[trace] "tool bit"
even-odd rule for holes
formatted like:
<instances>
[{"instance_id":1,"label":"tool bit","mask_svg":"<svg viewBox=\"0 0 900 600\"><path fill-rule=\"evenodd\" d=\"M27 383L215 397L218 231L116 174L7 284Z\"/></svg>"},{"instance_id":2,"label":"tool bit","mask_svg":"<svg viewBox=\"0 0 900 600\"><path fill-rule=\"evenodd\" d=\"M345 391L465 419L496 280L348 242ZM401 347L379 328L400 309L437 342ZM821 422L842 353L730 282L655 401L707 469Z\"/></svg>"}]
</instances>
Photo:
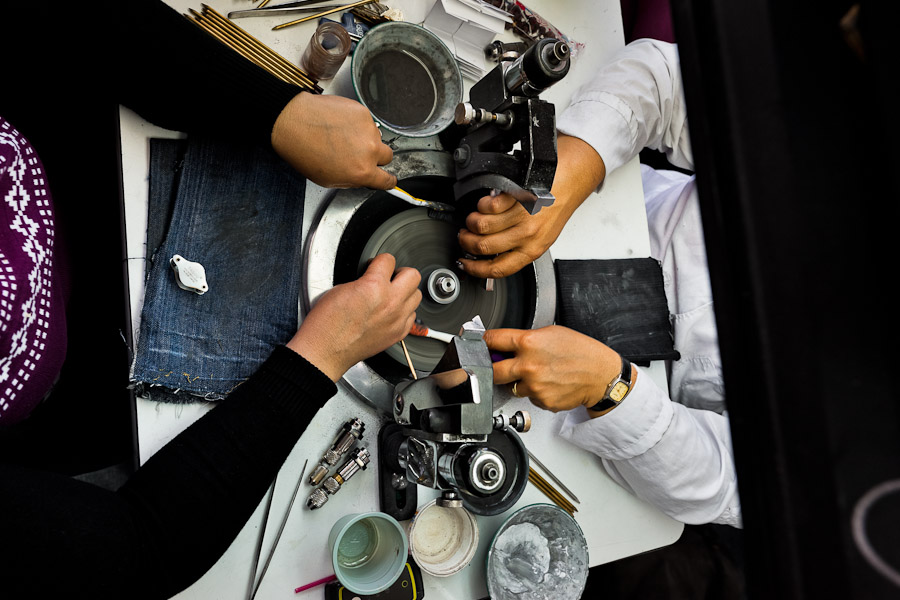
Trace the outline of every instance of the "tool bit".
<instances>
[{"instance_id":1,"label":"tool bit","mask_svg":"<svg viewBox=\"0 0 900 600\"><path fill-rule=\"evenodd\" d=\"M314 486L319 484L326 476L330 468L334 466L343 455L355 444L357 440L362 439L365 427L363 422L359 418L354 418L344 424L342 430L337 436L332 446L323 456L316 468L314 469L309 478L309 483Z\"/></svg>"},{"instance_id":2,"label":"tool bit","mask_svg":"<svg viewBox=\"0 0 900 600\"><path fill-rule=\"evenodd\" d=\"M313 491L310 495L307 501L307 507L311 509L316 509L320 508L328 501L329 495L335 495L344 483L360 470L365 470L370 461L370 454L366 448L358 448L353 453L350 459L333 475L324 480L322 486Z\"/></svg>"}]
</instances>

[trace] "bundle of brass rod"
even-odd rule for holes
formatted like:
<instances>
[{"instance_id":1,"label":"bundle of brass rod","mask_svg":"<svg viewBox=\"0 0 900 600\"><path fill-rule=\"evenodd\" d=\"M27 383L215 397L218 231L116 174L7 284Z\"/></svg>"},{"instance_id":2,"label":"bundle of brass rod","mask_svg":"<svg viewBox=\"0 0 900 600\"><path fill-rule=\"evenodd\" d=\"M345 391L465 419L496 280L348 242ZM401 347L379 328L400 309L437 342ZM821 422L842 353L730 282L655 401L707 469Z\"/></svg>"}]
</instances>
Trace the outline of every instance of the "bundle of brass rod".
<instances>
[{"instance_id":1,"label":"bundle of brass rod","mask_svg":"<svg viewBox=\"0 0 900 600\"><path fill-rule=\"evenodd\" d=\"M533 468L529 467L529 473L528 477L529 481L558 506L573 516L577 510L573 504L567 499L537 472Z\"/></svg>"},{"instance_id":2,"label":"bundle of brass rod","mask_svg":"<svg viewBox=\"0 0 900 600\"><path fill-rule=\"evenodd\" d=\"M201 13L189 8L190 14L185 16L208 33L252 62L282 80L300 87L306 91L319 94L323 91L316 81L299 68L265 45L222 15L207 5L203 4Z\"/></svg>"}]
</instances>

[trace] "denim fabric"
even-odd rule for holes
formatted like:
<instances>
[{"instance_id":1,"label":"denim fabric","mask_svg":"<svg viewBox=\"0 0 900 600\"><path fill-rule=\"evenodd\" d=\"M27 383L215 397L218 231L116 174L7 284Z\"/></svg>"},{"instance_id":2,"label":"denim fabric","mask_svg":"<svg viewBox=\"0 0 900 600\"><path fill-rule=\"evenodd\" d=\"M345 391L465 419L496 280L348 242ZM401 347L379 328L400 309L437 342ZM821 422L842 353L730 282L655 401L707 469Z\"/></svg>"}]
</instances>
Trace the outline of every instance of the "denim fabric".
<instances>
[{"instance_id":1,"label":"denim fabric","mask_svg":"<svg viewBox=\"0 0 900 600\"><path fill-rule=\"evenodd\" d=\"M268 148L201 138L188 139L183 158L173 172L170 148L163 160L151 159L151 186L158 201L150 220L165 218L165 199L168 181L176 186L170 222L161 246L154 253L149 271L131 380L138 392L162 401L219 400L256 370L276 345L286 343L297 329L301 266L301 230L306 181ZM176 254L204 266L209 289L203 296L180 288L168 261Z\"/></svg>"}]
</instances>

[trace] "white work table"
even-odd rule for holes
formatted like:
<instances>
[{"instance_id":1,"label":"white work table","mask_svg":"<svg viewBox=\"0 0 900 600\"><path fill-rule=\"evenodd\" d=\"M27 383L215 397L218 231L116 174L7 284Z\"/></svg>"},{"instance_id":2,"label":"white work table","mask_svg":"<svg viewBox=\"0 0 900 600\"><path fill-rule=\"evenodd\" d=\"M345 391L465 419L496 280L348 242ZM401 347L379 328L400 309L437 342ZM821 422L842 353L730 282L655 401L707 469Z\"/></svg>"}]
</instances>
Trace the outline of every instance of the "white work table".
<instances>
[{"instance_id":1,"label":"white work table","mask_svg":"<svg viewBox=\"0 0 900 600\"><path fill-rule=\"evenodd\" d=\"M361 417L368 427L363 443L374 455L371 467L348 482L348 489L334 496L321 510L309 511L304 505L311 488L304 482L257 595L257 599L322 599L322 587L294 595L293 589L332 573L326 539L333 523L344 514L377 510L377 429L383 417L339 385L341 391L317 414L279 472L261 547L260 568L265 561L305 461L309 460L307 476L341 427L351 417ZM680 536L683 526L623 490L603 472L598 458L558 438L559 416L536 408L525 399L514 399L504 406L504 412L526 408L533 417L533 428L521 436L525 445L581 499L576 517L586 536L592 566L671 544ZM554 259L648 257L649 242L637 159L608 176L602 188L580 208L549 252ZM574 89L591 77L595 68L623 44L619 0L570 0L566 2L531 0L525 3L583 46L565 80L541 95L562 111ZM180 137L146 122L125 108L120 110L126 209L126 229L133 329L137 338L144 286L150 137ZM226 553L195 585L178 595L177 599L247 599L266 505L265 498ZM497 528L518 507L550 501L530 484L514 509L494 517L477 517L480 533L480 548L469 567L449 578L423 577L428 600L476 600L487 596L484 580L484 555ZM180 405L156 403L137 398L137 433L141 463L215 405L202 403ZM235 22L295 64L315 28L314 21L273 33L271 26L290 19L282 17L257 17ZM390 7L402 9L406 21L420 23L435 0L388 0ZM352 96L348 58L335 80L323 85L326 92ZM206 3L223 13L249 6L237 0L213 0ZM176 10L200 9L200 0L166 0ZM309 183L308 201L321 199L326 190ZM650 366L651 375L663 383L665 376L661 363ZM305 210L303 235L309 231L315 211ZM419 487L419 506L437 494ZM508 33L499 39L514 40Z\"/></svg>"}]
</instances>

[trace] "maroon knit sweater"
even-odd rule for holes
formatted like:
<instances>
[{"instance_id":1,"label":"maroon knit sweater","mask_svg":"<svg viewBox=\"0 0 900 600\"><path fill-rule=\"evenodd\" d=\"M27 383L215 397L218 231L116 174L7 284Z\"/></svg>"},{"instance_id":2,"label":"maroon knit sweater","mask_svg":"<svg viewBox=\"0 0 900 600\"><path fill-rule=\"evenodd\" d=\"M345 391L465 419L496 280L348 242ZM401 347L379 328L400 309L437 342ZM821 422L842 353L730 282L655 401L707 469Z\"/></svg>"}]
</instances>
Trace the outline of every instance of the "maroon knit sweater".
<instances>
[{"instance_id":1,"label":"maroon knit sweater","mask_svg":"<svg viewBox=\"0 0 900 600\"><path fill-rule=\"evenodd\" d=\"M14 127L0 116L0 243L0 424L11 424L27 416L50 390L58 374L66 354L65 291L56 260L54 214L53 205L42 162L31 145Z\"/></svg>"}]
</instances>

